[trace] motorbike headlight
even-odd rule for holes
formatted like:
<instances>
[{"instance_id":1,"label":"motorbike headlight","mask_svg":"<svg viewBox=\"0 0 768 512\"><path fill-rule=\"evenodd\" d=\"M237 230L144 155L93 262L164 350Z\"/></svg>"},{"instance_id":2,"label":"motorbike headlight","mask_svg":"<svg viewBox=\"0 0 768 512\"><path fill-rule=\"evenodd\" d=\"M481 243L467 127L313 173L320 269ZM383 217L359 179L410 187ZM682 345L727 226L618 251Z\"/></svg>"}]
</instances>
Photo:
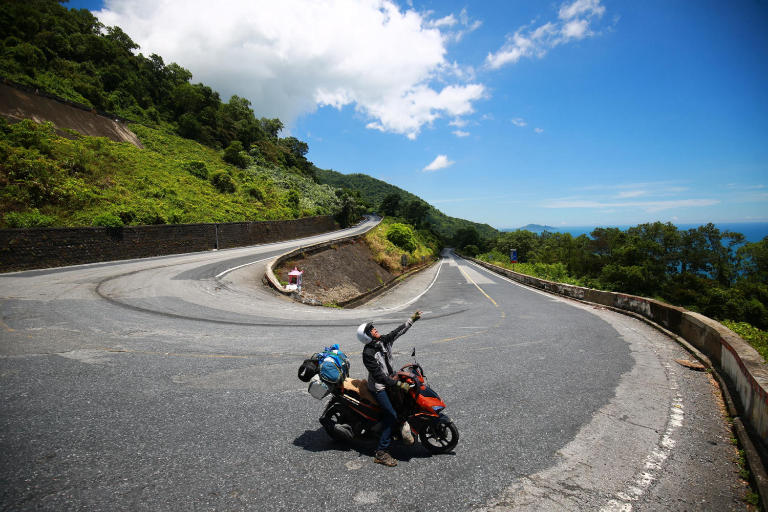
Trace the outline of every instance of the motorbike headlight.
<instances>
[{"instance_id":1,"label":"motorbike headlight","mask_svg":"<svg viewBox=\"0 0 768 512\"><path fill-rule=\"evenodd\" d=\"M442 406L432 406L432 408L435 412L439 412L445 408Z\"/></svg>"}]
</instances>

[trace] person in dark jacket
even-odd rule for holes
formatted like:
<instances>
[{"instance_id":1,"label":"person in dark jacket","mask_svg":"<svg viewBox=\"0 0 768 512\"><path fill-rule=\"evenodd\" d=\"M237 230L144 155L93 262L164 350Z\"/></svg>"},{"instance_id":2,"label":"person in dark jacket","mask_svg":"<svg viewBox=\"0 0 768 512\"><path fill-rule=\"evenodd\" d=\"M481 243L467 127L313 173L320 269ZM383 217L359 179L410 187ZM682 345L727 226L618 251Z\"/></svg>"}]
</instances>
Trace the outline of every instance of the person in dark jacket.
<instances>
[{"instance_id":1,"label":"person in dark jacket","mask_svg":"<svg viewBox=\"0 0 768 512\"><path fill-rule=\"evenodd\" d=\"M368 388L375 396L384 414L383 420L384 426L374 458L374 462L390 466L397 466L397 461L387 452L391 442L392 432L397 420L397 415L386 392L386 387L399 387L404 390L408 390L409 384L397 381L391 377L395 372L393 365L392 344L410 328L421 317L421 313L418 309L406 322L388 334L380 335L372 323L361 324L357 332L358 339L366 345L363 351L363 362L369 373L367 383Z\"/></svg>"}]
</instances>

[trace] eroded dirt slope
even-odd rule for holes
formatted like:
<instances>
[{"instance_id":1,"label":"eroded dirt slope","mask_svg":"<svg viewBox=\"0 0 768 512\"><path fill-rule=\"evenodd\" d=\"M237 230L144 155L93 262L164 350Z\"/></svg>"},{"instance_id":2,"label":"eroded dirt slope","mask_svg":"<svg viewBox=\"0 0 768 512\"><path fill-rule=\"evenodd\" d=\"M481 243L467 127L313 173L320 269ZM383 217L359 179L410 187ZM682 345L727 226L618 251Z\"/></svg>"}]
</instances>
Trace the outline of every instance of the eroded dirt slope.
<instances>
[{"instance_id":1,"label":"eroded dirt slope","mask_svg":"<svg viewBox=\"0 0 768 512\"><path fill-rule=\"evenodd\" d=\"M360 240L353 243L341 244L320 252L309 255L305 258L285 261L280 268L275 269L275 276L283 282L288 282L288 273L295 267L304 271L302 291L305 297L318 300L323 303L342 302L374 289L396 277L375 262L366 244Z\"/></svg>"}]
</instances>

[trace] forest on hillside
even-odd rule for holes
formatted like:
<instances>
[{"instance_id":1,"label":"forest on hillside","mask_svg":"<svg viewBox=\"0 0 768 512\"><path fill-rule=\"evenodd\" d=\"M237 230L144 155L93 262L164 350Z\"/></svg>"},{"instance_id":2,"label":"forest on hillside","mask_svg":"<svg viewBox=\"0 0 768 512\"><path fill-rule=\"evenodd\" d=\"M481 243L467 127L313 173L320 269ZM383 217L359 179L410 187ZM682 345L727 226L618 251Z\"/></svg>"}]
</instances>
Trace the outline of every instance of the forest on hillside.
<instances>
[{"instance_id":1,"label":"forest on hillside","mask_svg":"<svg viewBox=\"0 0 768 512\"><path fill-rule=\"evenodd\" d=\"M491 226L449 216L430 205L417 196L398 187L364 174L355 173L346 175L332 170L316 169L316 175L319 182L339 188L350 189L360 193L360 198L367 204L373 205L377 212L389 216L401 217L415 226L427 227L451 244L454 235L461 229L475 229L481 237L490 238L497 236L500 232Z\"/></svg>"},{"instance_id":2,"label":"forest on hillside","mask_svg":"<svg viewBox=\"0 0 768 512\"><path fill-rule=\"evenodd\" d=\"M213 148L226 149L229 162L244 169L251 161L273 164L294 172L312 176L315 167L306 159L308 145L294 137L278 137L283 125L279 119L257 118L249 100L234 95L225 102L216 91L202 83L192 83L193 73L175 63L166 64L160 55L133 54L139 47L121 28L105 26L87 9L69 9L56 0L5 0L0 15L0 75L10 79L94 108L116 114L129 120L172 133Z\"/></svg>"},{"instance_id":3,"label":"forest on hillside","mask_svg":"<svg viewBox=\"0 0 768 512\"><path fill-rule=\"evenodd\" d=\"M756 243L747 243L743 234L720 230L711 223L693 229L681 230L671 223L656 222L637 225L625 230L617 228L597 228L588 235L573 237L570 233L546 232L538 234L525 230L506 232L495 238L485 239L470 230L457 233L457 245L464 254L545 279L592 288L653 298L703 314L715 319L745 322L762 329L768 329L768 237ZM517 250L519 264L510 264L509 254L511 249Z\"/></svg>"}]
</instances>

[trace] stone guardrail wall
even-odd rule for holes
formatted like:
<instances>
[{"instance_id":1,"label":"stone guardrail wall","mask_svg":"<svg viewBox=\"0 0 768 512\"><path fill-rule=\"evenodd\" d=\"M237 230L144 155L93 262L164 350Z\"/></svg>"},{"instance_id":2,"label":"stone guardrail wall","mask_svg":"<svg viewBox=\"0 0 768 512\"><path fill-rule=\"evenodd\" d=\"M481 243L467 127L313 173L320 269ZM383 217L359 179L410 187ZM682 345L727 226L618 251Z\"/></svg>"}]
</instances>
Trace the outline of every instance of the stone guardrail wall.
<instances>
[{"instance_id":1,"label":"stone guardrail wall","mask_svg":"<svg viewBox=\"0 0 768 512\"><path fill-rule=\"evenodd\" d=\"M651 299L618 293L596 290L553 282L518 273L472 258L461 256L492 271L529 286L565 296L634 313L679 336L708 357L713 364L727 375L735 386L747 421L752 427L764 447L768 448L768 371L762 357L756 350L740 337L720 323L700 314L692 312Z\"/></svg>"},{"instance_id":2,"label":"stone guardrail wall","mask_svg":"<svg viewBox=\"0 0 768 512\"><path fill-rule=\"evenodd\" d=\"M135 226L117 228L99 227L9 229L0 230L0 272L6 272L66 266L89 263L149 257L238 247L275 242L305 237L336 230L338 226L330 215L293 220L198 224Z\"/></svg>"}]
</instances>

